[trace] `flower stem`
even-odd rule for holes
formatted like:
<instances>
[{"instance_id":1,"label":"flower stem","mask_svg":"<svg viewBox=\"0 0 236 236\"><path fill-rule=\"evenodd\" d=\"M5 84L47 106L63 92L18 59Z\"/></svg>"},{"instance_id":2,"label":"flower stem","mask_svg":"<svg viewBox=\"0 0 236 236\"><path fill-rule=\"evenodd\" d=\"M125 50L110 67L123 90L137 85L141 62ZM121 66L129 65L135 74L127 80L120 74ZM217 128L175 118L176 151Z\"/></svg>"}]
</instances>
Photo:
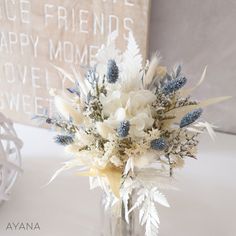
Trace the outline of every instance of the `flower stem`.
<instances>
[{"instance_id":1,"label":"flower stem","mask_svg":"<svg viewBox=\"0 0 236 236\"><path fill-rule=\"evenodd\" d=\"M125 206L123 201L122 200L121 207L121 225L122 223L121 228L122 228L121 232L121 236L132 236L133 219L132 213L130 213L128 217L129 217L129 223L126 222L125 217ZM131 195L128 201L128 209L130 209L132 205L132 197Z\"/></svg>"}]
</instances>

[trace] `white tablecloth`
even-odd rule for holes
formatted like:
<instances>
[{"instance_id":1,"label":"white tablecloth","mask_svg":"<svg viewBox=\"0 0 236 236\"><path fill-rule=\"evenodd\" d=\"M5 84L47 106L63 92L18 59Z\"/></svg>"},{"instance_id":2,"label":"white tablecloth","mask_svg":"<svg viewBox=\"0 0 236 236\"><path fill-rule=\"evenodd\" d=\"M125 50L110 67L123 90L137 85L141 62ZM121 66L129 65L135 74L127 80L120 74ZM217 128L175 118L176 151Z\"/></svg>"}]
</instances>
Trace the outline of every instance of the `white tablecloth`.
<instances>
[{"instance_id":1,"label":"white tablecloth","mask_svg":"<svg viewBox=\"0 0 236 236\"><path fill-rule=\"evenodd\" d=\"M63 148L53 143L52 138L54 133L46 130L18 125L16 127L18 134L24 141L24 146L22 152L24 173L18 180L13 190L10 201L4 203L0 208L0 236L32 236L36 235L45 236L100 236L100 190L89 191L88 178L75 176L73 172L65 172L58 177L55 181L48 186L43 188L42 187L60 166L63 161L70 159L64 152ZM215 142L211 141L209 137L205 135L202 138L199 151L198 160L191 159L186 163L186 167L178 173L179 185L180 191L166 191L167 196L171 205L170 209L159 206L159 213L161 221L159 236L236 236L236 225L235 221L236 209L236 136L222 134L218 134ZM9 222L17 224L18 222L39 224L41 230L5 230Z\"/></svg>"}]
</instances>

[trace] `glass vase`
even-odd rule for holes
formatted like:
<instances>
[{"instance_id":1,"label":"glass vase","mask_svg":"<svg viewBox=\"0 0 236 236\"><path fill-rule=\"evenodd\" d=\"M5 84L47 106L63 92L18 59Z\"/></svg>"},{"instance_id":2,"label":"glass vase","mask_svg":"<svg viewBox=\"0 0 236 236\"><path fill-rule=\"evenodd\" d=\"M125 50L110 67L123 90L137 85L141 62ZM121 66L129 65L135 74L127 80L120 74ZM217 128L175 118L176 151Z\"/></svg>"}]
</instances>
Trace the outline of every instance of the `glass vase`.
<instances>
[{"instance_id":1,"label":"glass vase","mask_svg":"<svg viewBox=\"0 0 236 236\"><path fill-rule=\"evenodd\" d=\"M144 231L143 226L140 225L138 215L138 211L135 210L130 213L128 217L129 217L129 223L126 222L125 217L125 208L123 202L118 202L115 204L111 206L104 208L104 206L106 199L105 195L103 195L101 203L101 219L102 223L101 236L143 236L145 235ZM128 205L129 209L131 208L132 204L132 198L131 196L129 202L128 200Z\"/></svg>"}]
</instances>

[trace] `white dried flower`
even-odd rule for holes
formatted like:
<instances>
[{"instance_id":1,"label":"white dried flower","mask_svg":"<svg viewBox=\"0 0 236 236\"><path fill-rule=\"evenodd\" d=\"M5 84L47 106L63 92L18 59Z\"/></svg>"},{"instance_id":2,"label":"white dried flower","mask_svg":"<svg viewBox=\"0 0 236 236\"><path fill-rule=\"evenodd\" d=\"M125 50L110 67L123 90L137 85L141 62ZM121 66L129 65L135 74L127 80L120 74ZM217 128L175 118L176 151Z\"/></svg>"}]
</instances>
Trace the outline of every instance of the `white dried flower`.
<instances>
[{"instance_id":1,"label":"white dried flower","mask_svg":"<svg viewBox=\"0 0 236 236\"><path fill-rule=\"evenodd\" d=\"M72 119L75 124L81 124L83 122L84 118L80 111L76 110L73 106L70 105L70 103L60 96L58 95L57 94L54 98L55 107L56 107L58 112L67 120L68 120Z\"/></svg>"}]
</instances>

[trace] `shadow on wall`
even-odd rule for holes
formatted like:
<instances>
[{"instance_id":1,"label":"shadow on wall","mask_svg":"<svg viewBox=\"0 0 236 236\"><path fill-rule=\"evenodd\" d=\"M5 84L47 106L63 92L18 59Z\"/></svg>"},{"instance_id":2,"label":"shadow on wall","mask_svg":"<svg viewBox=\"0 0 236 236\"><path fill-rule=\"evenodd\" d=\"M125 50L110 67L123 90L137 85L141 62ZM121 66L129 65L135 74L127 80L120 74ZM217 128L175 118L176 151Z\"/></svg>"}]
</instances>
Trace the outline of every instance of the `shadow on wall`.
<instances>
[{"instance_id":1,"label":"shadow on wall","mask_svg":"<svg viewBox=\"0 0 236 236\"><path fill-rule=\"evenodd\" d=\"M227 1L221 0L205 0L203 4L195 0L156 0L152 1L150 29L150 44L149 53L153 52L157 50L163 56L163 63L171 66L179 62L184 64L184 70L189 80L189 86L197 82L205 66L208 65L208 71L204 83L195 93L196 97L199 98L229 95L236 96L236 31L234 30L236 19L236 1L231 0ZM207 120L215 124L221 132L222 131L236 134L236 109L234 109L236 105L236 99L234 96L231 100L208 108L204 116Z\"/></svg>"}]
</instances>

